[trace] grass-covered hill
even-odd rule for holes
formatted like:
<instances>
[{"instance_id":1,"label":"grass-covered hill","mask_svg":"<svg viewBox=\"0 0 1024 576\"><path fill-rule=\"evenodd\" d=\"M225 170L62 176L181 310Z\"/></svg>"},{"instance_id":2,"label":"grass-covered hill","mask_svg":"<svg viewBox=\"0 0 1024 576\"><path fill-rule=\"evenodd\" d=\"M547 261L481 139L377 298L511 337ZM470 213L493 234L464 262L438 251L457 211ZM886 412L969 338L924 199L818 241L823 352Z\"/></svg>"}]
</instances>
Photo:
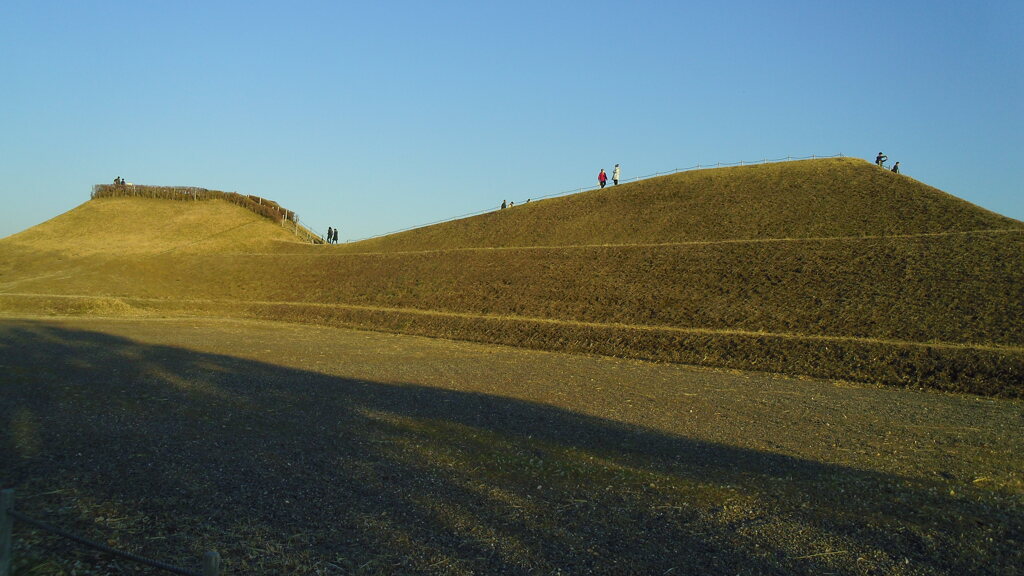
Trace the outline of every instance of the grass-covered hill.
<instances>
[{"instance_id":1,"label":"grass-covered hill","mask_svg":"<svg viewBox=\"0 0 1024 576\"><path fill-rule=\"evenodd\" d=\"M879 169L862 160L843 158L692 171L553 199L518 205L514 208L349 245L348 249L358 252L468 248L622 244L627 245L709 241L899 235L1011 228L1021 229L1024 224L990 212L910 178Z\"/></svg>"},{"instance_id":2,"label":"grass-covered hill","mask_svg":"<svg viewBox=\"0 0 1024 576\"><path fill-rule=\"evenodd\" d=\"M1024 391L1024 223L994 214L905 176L892 174L858 159L807 161L687 172L548 200L354 244L332 246L300 244L282 227L222 201L185 202L132 198L98 198L54 220L0 242L0 313L191 314L253 317L348 326L550 349L1017 396Z\"/></svg>"},{"instance_id":3,"label":"grass-covered hill","mask_svg":"<svg viewBox=\"0 0 1024 576\"><path fill-rule=\"evenodd\" d=\"M295 236L287 229L227 202L200 201L188 202L120 197L91 201L35 227L3 239L4 251L16 250L28 253L46 252L65 257L148 255L182 249L219 253L268 245L275 240L291 241Z\"/></svg>"},{"instance_id":4,"label":"grass-covered hill","mask_svg":"<svg viewBox=\"0 0 1024 576\"><path fill-rule=\"evenodd\" d=\"M133 267L147 258L170 253L225 253L233 251L259 249L277 243L294 240L294 235L283 227L244 209L223 201L193 202L131 198L105 198L91 201L33 228L0 240L0 292L19 292L24 285L41 294L66 294L70 292L86 296L103 294L112 287L127 283L144 284L149 281L132 274ZM117 270L94 286L81 284L90 271L110 266Z\"/></svg>"}]
</instances>

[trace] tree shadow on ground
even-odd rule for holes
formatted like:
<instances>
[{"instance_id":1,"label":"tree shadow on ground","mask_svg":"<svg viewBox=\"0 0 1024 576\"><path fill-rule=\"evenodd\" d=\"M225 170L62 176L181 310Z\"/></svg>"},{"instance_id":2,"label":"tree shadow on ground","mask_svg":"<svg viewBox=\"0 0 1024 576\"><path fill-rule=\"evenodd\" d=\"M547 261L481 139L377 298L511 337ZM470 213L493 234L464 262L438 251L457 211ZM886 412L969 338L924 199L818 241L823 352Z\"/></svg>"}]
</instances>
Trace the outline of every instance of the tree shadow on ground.
<instances>
[{"instance_id":1,"label":"tree shadow on ground","mask_svg":"<svg viewBox=\"0 0 1024 576\"><path fill-rule=\"evenodd\" d=\"M943 485L680 437L520 400L413 385L362 381L181 348L143 344L124 338L41 323L8 321L0 324L0 369L4 375L0 412L0 484L18 489L20 510L151 556L192 559L205 549L220 550L230 573L300 574L389 573L448 574L822 574L915 574L1006 573L1023 560L1015 544L1024 532L1020 500L981 491L954 495Z\"/></svg>"}]
</instances>

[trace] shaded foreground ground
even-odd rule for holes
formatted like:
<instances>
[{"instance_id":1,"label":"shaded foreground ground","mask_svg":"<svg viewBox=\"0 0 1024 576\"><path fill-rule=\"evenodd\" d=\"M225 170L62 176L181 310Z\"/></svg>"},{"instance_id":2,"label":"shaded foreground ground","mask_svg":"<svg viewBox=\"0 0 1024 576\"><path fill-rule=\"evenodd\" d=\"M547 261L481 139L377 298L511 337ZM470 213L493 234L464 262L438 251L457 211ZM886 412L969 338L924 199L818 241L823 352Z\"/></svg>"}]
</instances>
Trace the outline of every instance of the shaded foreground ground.
<instances>
[{"instance_id":1,"label":"shaded foreground ground","mask_svg":"<svg viewBox=\"0 0 1024 576\"><path fill-rule=\"evenodd\" d=\"M0 320L0 485L17 488L20 511L131 551L194 567L203 549L218 549L229 574L1015 574L1024 563L1024 402L710 370L317 327L223 320ZM145 574L20 525L16 530L16 574Z\"/></svg>"}]
</instances>

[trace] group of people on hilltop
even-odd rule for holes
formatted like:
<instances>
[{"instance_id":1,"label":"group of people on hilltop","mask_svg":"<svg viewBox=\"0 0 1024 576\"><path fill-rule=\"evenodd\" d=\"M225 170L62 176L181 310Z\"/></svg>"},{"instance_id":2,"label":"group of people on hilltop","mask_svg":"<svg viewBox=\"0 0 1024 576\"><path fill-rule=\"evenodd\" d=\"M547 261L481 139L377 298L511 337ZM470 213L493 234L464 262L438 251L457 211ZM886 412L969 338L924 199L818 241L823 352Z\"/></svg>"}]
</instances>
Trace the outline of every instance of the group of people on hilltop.
<instances>
[{"instance_id":1,"label":"group of people on hilltop","mask_svg":"<svg viewBox=\"0 0 1024 576\"><path fill-rule=\"evenodd\" d=\"M608 177L603 168L602 168L598 175L598 180L599 186L603 189L606 185ZM620 174L620 168L619 164L615 164L612 175L612 180L615 186L617 185L619 180Z\"/></svg>"},{"instance_id":2,"label":"group of people on hilltop","mask_svg":"<svg viewBox=\"0 0 1024 576\"><path fill-rule=\"evenodd\" d=\"M125 185L125 181L119 176L114 179L113 185L118 186L123 186Z\"/></svg>"},{"instance_id":3,"label":"group of people on hilltop","mask_svg":"<svg viewBox=\"0 0 1024 576\"><path fill-rule=\"evenodd\" d=\"M597 183L603 188L608 182L608 174L604 173L604 168L601 168L601 170L597 175ZM615 166L611 171L611 181L618 187L618 178L623 172L618 168L618 164L615 164ZM515 202L504 200L502 200L502 210L515 206ZM526 199L527 204L530 199Z\"/></svg>"},{"instance_id":4,"label":"group of people on hilltop","mask_svg":"<svg viewBox=\"0 0 1024 576\"><path fill-rule=\"evenodd\" d=\"M325 243L330 244L338 244L338 229L331 227L329 227L327 233L326 240L325 238Z\"/></svg>"},{"instance_id":5,"label":"group of people on hilltop","mask_svg":"<svg viewBox=\"0 0 1024 576\"><path fill-rule=\"evenodd\" d=\"M513 207L515 205L514 201L509 201L503 200L500 206L500 209L504 210L504 209ZM528 198L525 202L526 203L530 203L532 199Z\"/></svg>"},{"instance_id":6,"label":"group of people on hilltop","mask_svg":"<svg viewBox=\"0 0 1024 576\"><path fill-rule=\"evenodd\" d=\"M879 152L875 160L877 166L885 168L884 163L889 159L886 155L881 152ZM898 174L900 171L900 167L899 169L900 162L897 161L892 167L891 171Z\"/></svg>"}]
</instances>

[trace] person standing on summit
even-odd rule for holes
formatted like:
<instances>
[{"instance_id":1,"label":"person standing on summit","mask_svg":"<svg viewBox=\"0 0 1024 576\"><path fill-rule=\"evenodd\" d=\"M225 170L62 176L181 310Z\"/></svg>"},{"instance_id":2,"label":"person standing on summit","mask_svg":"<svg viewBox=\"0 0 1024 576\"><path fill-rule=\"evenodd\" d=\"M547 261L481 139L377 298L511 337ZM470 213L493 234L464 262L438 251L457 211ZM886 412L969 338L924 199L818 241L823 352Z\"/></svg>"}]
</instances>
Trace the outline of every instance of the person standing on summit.
<instances>
[{"instance_id":1,"label":"person standing on summit","mask_svg":"<svg viewBox=\"0 0 1024 576\"><path fill-rule=\"evenodd\" d=\"M601 189L602 187L602 190L605 186L608 178L604 170L602 169L601 169L598 176L598 181Z\"/></svg>"}]
</instances>

